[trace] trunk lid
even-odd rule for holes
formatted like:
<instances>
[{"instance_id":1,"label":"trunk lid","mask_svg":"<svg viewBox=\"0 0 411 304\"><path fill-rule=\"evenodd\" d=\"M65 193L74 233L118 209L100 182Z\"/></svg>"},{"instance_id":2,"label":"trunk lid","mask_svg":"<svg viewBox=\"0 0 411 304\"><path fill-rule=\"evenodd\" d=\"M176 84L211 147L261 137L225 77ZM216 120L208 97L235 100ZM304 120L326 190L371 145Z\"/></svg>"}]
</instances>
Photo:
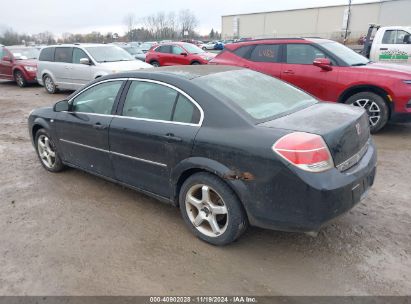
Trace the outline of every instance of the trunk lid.
<instances>
[{"instance_id":1,"label":"trunk lid","mask_svg":"<svg viewBox=\"0 0 411 304\"><path fill-rule=\"evenodd\" d=\"M283 117L259 124L258 126L263 127L274 128L311 133L322 136L328 146L336 167L343 171L354 165L365 153L370 136L368 118L367 114L363 109L351 106L336 104L319 103Z\"/></svg>"}]
</instances>

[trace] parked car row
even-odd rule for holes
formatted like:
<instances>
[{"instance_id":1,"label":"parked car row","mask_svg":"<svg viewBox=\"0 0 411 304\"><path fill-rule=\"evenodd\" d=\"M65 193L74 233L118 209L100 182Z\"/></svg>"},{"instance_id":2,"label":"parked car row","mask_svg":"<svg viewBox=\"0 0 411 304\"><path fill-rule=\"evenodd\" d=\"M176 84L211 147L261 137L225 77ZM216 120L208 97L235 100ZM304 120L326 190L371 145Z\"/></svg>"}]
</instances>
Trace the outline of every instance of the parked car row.
<instances>
[{"instance_id":1,"label":"parked car row","mask_svg":"<svg viewBox=\"0 0 411 304\"><path fill-rule=\"evenodd\" d=\"M293 84L323 101L343 103L364 108L368 113L371 132L376 132L383 128L388 121L411 121L411 66L404 65L377 64L336 42L324 39L276 39L246 40L226 45L224 50L218 55L204 51L192 43L184 42L165 42L159 44L152 42L142 43L140 47L149 48L145 54L136 52L134 47L127 44L117 45L85 44L61 45L42 48L38 65L35 60L39 52L36 48L6 47L1 48L0 78L15 80L19 86L24 86L28 83L36 81L45 87L48 93L53 93L60 89L78 89L89 81L113 73L144 68L177 65L219 64L244 67L267 74ZM138 56L144 57L145 63L134 60Z\"/></svg>"}]
</instances>

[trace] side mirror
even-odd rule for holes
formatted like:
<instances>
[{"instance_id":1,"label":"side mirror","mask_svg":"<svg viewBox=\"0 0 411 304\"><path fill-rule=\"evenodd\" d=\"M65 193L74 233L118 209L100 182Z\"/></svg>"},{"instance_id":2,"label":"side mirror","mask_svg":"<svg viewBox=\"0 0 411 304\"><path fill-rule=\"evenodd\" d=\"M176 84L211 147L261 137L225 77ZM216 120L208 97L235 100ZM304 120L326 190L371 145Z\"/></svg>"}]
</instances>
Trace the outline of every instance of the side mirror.
<instances>
[{"instance_id":1,"label":"side mirror","mask_svg":"<svg viewBox=\"0 0 411 304\"><path fill-rule=\"evenodd\" d=\"M54 105L54 111L57 112L68 111L69 109L69 104L67 100L63 100L58 102Z\"/></svg>"},{"instance_id":2,"label":"side mirror","mask_svg":"<svg viewBox=\"0 0 411 304\"><path fill-rule=\"evenodd\" d=\"M325 71L330 71L332 70L331 61L327 58L317 58L313 61L313 65L318 67Z\"/></svg>"},{"instance_id":3,"label":"side mirror","mask_svg":"<svg viewBox=\"0 0 411 304\"><path fill-rule=\"evenodd\" d=\"M11 62L11 58L8 56L4 56L2 59L2 61L6 61Z\"/></svg>"},{"instance_id":4,"label":"side mirror","mask_svg":"<svg viewBox=\"0 0 411 304\"><path fill-rule=\"evenodd\" d=\"M81 58L80 60L80 64L89 65L91 64L90 60L87 58Z\"/></svg>"},{"instance_id":5,"label":"side mirror","mask_svg":"<svg viewBox=\"0 0 411 304\"><path fill-rule=\"evenodd\" d=\"M404 36L403 40L404 44L411 44L411 34L408 34Z\"/></svg>"},{"instance_id":6,"label":"side mirror","mask_svg":"<svg viewBox=\"0 0 411 304\"><path fill-rule=\"evenodd\" d=\"M179 55L185 56L189 55L185 52L183 52Z\"/></svg>"}]
</instances>

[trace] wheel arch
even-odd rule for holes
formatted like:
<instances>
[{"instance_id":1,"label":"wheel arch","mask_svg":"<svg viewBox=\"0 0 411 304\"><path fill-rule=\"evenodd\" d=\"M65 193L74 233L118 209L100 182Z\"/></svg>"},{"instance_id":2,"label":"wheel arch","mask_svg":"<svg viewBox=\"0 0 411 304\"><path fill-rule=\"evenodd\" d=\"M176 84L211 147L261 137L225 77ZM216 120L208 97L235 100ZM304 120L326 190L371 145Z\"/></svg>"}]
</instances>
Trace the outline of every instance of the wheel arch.
<instances>
[{"instance_id":1,"label":"wheel arch","mask_svg":"<svg viewBox=\"0 0 411 304\"><path fill-rule=\"evenodd\" d=\"M229 186L231 190L235 193L248 217L248 211L242 200L243 195L247 190L244 183L251 179L249 177L246 173L240 173L225 166L217 161L201 157L192 157L181 162L172 172L171 178L172 184L172 193L171 200L173 204L178 207L179 205L178 199L181 188L184 182L192 175L200 172L204 172L212 174L218 177Z\"/></svg>"},{"instance_id":2,"label":"wheel arch","mask_svg":"<svg viewBox=\"0 0 411 304\"><path fill-rule=\"evenodd\" d=\"M39 117L35 119L31 128L31 134L33 143L34 143L36 134L40 129L44 129L49 130L50 128L50 127L46 120L42 118Z\"/></svg>"},{"instance_id":3,"label":"wheel arch","mask_svg":"<svg viewBox=\"0 0 411 304\"><path fill-rule=\"evenodd\" d=\"M338 99L338 103L343 103L352 96L358 93L365 92L371 92L376 94L383 98L387 105L389 110L389 119L391 116L393 104L390 99L391 94L386 90L376 85L366 84L363 85L358 85L351 87L347 89L340 95Z\"/></svg>"}]
</instances>

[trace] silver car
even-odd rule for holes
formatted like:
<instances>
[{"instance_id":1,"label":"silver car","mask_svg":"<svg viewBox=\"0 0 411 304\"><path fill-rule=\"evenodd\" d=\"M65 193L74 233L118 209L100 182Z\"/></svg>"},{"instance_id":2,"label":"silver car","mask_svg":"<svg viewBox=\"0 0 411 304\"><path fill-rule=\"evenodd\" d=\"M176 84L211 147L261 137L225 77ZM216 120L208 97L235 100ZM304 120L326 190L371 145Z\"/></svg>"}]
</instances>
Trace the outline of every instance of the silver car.
<instances>
[{"instance_id":1,"label":"silver car","mask_svg":"<svg viewBox=\"0 0 411 304\"><path fill-rule=\"evenodd\" d=\"M70 44L66 45L58 45L46 47L41 50L39 57L37 72L37 79L39 84L45 87L46 91L51 94L55 93L58 89L77 90L90 81L99 77L114 73L141 69L152 68L152 66L139 60L135 60L131 55L121 48L115 45L93 44Z\"/></svg>"}]
</instances>

